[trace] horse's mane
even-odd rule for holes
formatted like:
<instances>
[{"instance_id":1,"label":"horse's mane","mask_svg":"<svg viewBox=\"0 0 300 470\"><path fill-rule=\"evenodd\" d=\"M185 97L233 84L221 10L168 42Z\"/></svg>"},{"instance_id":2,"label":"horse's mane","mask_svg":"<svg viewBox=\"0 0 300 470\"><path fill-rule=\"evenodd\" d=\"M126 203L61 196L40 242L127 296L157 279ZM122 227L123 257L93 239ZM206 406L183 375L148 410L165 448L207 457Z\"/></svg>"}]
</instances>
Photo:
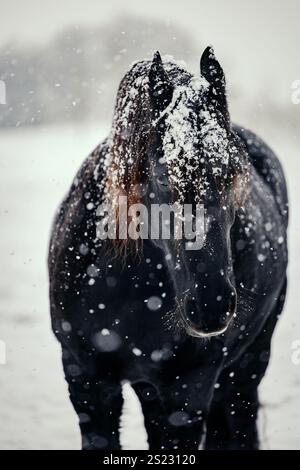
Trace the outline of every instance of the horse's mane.
<instances>
[{"instance_id":1,"label":"horse's mane","mask_svg":"<svg viewBox=\"0 0 300 470\"><path fill-rule=\"evenodd\" d=\"M147 169L145 165L145 155L154 137L153 115L149 93L149 73L152 60L143 60L135 63L122 79L118 89L111 132L109 139L109 148L107 158L105 163L106 173L104 184L104 196L110 199L110 201L115 201L119 195L127 195L128 207L141 201L141 188L147 177ZM169 60L163 63L171 82L176 86L186 83L191 75L180 65L174 61ZM114 240L114 245L122 249L126 247L129 240Z\"/></svg>"},{"instance_id":2,"label":"horse's mane","mask_svg":"<svg viewBox=\"0 0 300 470\"><path fill-rule=\"evenodd\" d=\"M149 93L149 72L151 64L151 60L144 60L134 64L121 81L118 91L117 96L110 139L109 163L107 167L107 189L112 190L116 188L125 192L131 203L135 203L133 199L137 196L138 186L142 182L145 177L145 170L142 165L143 158L147 149L151 144L154 130L153 123L153 118ZM185 83L190 76L190 74L178 66L177 63L168 61L164 65L170 79L176 86Z\"/></svg>"}]
</instances>

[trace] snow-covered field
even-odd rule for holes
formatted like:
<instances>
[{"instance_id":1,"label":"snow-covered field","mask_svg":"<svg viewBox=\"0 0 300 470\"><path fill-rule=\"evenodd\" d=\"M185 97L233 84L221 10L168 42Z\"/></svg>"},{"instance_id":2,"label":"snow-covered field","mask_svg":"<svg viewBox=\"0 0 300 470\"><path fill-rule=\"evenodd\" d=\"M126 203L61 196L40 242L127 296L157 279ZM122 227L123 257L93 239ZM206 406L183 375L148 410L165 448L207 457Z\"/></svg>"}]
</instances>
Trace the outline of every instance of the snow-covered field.
<instances>
[{"instance_id":1,"label":"snow-covered field","mask_svg":"<svg viewBox=\"0 0 300 470\"><path fill-rule=\"evenodd\" d=\"M5 342L7 350L7 360L5 365L0 365L0 449L76 449L80 447L80 438L76 418L68 398L67 388L63 378L59 346L51 333L48 308L46 261L47 245L51 221L54 211L82 160L104 134L99 129L84 127L52 127L0 131L0 246L1 260L0 283L0 340ZM300 165L299 155L300 137L263 130L261 134L280 155L286 171L289 184L291 203L290 251L289 292L284 315L278 327L274 338L271 365L261 388L261 397L264 406L261 415L261 425L264 448L277 449L300 449L300 366L292 363L292 342L300 338L300 295L298 300L300 273L300 189L299 183ZM126 385L122 437L123 447L129 449L146 448L146 438L139 406L130 387Z\"/></svg>"}]
</instances>

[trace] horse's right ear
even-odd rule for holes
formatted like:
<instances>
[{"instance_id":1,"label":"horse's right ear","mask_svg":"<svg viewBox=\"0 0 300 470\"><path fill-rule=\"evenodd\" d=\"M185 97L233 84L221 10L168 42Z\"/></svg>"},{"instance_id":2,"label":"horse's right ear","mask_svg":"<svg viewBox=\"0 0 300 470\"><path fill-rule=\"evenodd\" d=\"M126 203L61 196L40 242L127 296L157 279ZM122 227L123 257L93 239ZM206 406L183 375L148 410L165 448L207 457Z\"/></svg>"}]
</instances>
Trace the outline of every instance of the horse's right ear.
<instances>
[{"instance_id":1,"label":"horse's right ear","mask_svg":"<svg viewBox=\"0 0 300 470\"><path fill-rule=\"evenodd\" d=\"M150 97L153 107L154 114L157 114L162 111L168 106L172 99L173 91L173 86L170 81L169 77L164 69L161 57L159 52L157 51L154 55L150 69L149 74L149 93Z\"/></svg>"}]
</instances>

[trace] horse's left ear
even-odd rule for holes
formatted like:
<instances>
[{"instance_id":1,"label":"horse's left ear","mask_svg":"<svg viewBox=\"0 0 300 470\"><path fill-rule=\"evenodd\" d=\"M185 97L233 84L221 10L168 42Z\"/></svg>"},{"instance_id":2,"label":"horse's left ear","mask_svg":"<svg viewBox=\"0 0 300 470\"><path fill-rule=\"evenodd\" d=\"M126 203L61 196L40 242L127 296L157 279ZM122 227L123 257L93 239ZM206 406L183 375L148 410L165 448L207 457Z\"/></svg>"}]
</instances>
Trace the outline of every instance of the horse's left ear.
<instances>
[{"instance_id":1,"label":"horse's left ear","mask_svg":"<svg viewBox=\"0 0 300 470\"><path fill-rule=\"evenodd\" d=\"M216 101L221 112L227 115L228 111L226 95L226 86L225 75L223 70L218 60L216 59L213 48L209 46L204 51L201 58L200 63L200 72L205 79L209 82L212 88L212 99Z\"/></svg>"},{"instance_id":2,"label":"horse's left ear","mask_svg":"<svg viewBox=\"0 0 300 470\"><path fill-rule=\"evenodd\" d=\"M152 103L153 104L154 114L157 114L162 111L168 106L172 99L173 91L173 86L163 66L162 60L159 52L157 51L154 55L151 65L149 73L149 92Z\"/></svg>"}]
</instances>

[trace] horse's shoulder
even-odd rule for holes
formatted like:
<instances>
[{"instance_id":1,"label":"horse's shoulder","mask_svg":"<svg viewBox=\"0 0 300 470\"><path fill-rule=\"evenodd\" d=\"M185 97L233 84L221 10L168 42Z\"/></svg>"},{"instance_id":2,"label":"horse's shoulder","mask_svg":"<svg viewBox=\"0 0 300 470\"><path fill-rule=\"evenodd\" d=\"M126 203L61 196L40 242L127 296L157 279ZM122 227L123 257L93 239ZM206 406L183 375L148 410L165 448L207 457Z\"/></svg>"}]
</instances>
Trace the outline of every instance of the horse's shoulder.
<instances>
[{"instance_id":1,"label":"horse's shoulder","mask_svg":"<svg viewBox=\"0 0 300 470\"><path fill-rule=\"evenodd\" d=\"M234 133L238 135L245 145L251 162L257 173L265 182L269 187L273 193L282 213L287 216L287 205L288 201L286 183L282 166L278 158L272 149L267 145L265 141L256 134L250 130L235 124L233 124L232 129Z\"/></svg>"},{"instance_id":2,"label":"horse's shoulder","mask_svg":"<svg viewBox=\"0 0 300 470\"><path fill-rule=\"evenodd\" d=\"M251 161L256 168L259 173L266 174L264 170L275 169L279 169L281 173L282 171L281 165L279 160L272 149L267 145L265 141L252 131L250 130L235 124L233 124L232 128L235 133L241 138L245 145L249 154Z\"/></svg>"},{"instance_id":3,"label":"horse's shoulder","mask_svg":"<svg viewBox=\"0 0 300 470\"><path fill-rule=\"evenodd\" d=\"M101 174L107 154L108 150L108 140L106 139L98 144L94 149L87 157L83 162L76 175L72 183L71 191L74 186L77 187L84 187L89 184L91 179L99 182L99 175Z\"/></svg>"},{"instance_id":4,"label":"horse's shoulder","mask_svg":"<svg viewBox=\"0 0 300 470\"><path fill-rule=\"evenodd\" d=\"M85 212L84 208L90 201L92 205L95 199L99 197L98 193L99 189L98 182L104 167L104 163L107 153L108 145L106 140L97 145L91 153L86 157L74 178L70 188L57 209L52 226L52 231L50 241L48 262L52 262L53 258L57 258L58 253L65 244L65 242L68 238L72 237L72 233L76 225L84 218L79 216Z\"/></svg>"},{"instance_id":5,"label":"horse's shoulder","mask_svg":"<svg viewBox=\"0 0 300 470\"><path fill-rule=\"evenodd\" d=\"M104 164L108 149L107 139L103 141L94 148L94 149L84 160L76 174L73 180L70 188L60 207L60 210L67 210L69 206L74 204L74 200L82 197L85 192L90 192L97 189L98 183L101 178L101 173L103 172Z\"/></svg>"}]
</instances>

